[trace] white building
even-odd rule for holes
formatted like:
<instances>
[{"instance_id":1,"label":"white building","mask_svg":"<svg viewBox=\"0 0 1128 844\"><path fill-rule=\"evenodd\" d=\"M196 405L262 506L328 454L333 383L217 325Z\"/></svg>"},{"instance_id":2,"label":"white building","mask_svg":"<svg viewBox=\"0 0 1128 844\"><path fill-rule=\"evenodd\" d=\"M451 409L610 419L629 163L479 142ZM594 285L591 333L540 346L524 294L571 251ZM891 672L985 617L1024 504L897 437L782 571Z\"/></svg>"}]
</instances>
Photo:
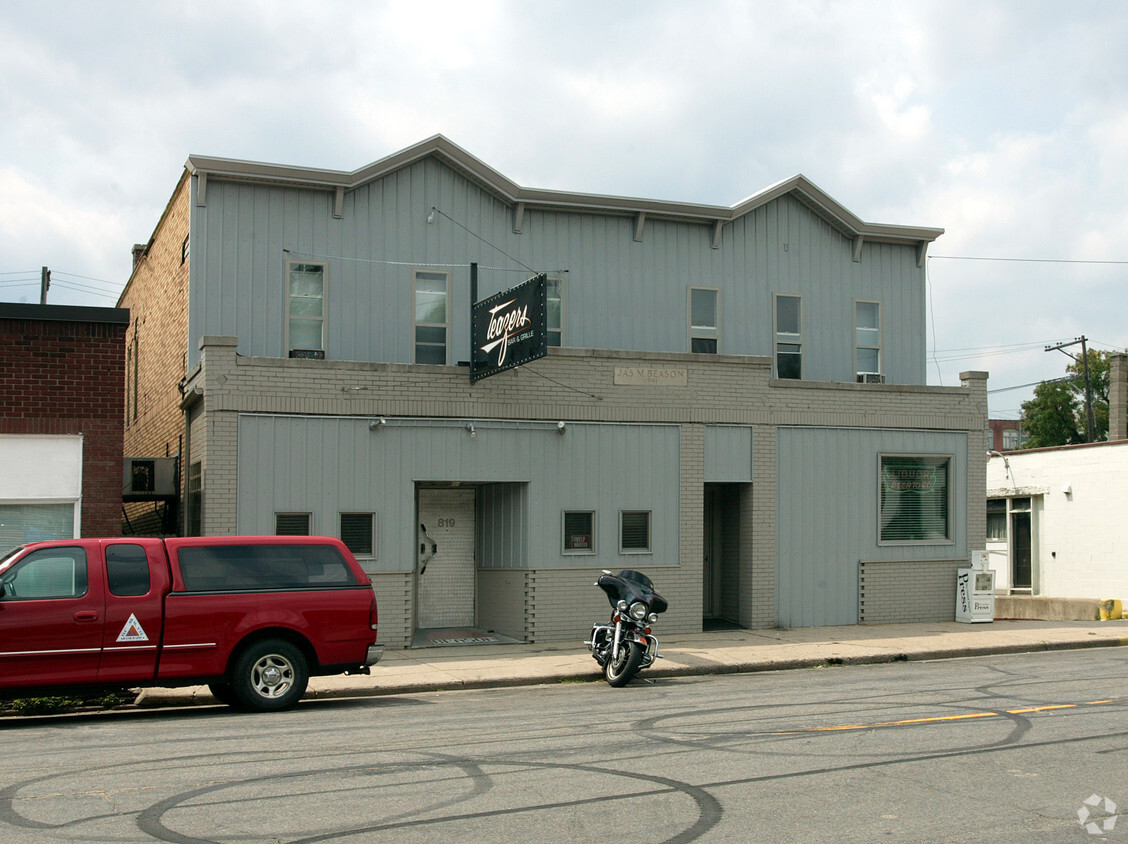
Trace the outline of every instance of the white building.
<instances>
[{"instance_id":1,"label":"white building","mask_svg":"<svg viewBox=\"0 0 1128 844\"><path fill-rule=\"evenodd\" d=\"M987 469L987 548L996 576L996 590L1004 593L1037 595L1057 598L1128 599L1128 540L1122 521L1123 502L1128 499L1128 423L1125 355L1112 358L1109 442L989 454Z\"/></svg>"}]
</instances>

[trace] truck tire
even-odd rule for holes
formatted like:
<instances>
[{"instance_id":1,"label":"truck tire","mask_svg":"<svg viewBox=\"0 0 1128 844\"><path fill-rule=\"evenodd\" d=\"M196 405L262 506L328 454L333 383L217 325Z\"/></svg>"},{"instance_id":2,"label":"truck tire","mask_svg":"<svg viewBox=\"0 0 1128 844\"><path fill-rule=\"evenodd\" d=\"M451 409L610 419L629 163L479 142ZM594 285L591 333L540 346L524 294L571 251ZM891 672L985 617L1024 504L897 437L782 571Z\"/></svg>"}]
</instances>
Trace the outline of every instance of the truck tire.
<instances>
[{"instance_id":1,"label":"truck tire","mask_svg":"<svg viewBox=\"0 0 1128 844\"><path fill-rule=\"evenodd\" d=\"M231 686L226 683L209 683L208 688L210 693L217 702L227 705L234 705L236 702Z\"/></svg>"},{"instance_id":2,"label":"truck tire","mask_svg":"<svg viewBox=\"0 0 1128 844\"><path fill-rule=\"evenodd\" d=\"M253 643L242 650L233 663L231 675L231 690L236 704L242 708L255 711L279 711L295 706L304 693L308 682L308 665L304 655L298 647L282 639L268 639Z\"/></svg>"}]
</instances>

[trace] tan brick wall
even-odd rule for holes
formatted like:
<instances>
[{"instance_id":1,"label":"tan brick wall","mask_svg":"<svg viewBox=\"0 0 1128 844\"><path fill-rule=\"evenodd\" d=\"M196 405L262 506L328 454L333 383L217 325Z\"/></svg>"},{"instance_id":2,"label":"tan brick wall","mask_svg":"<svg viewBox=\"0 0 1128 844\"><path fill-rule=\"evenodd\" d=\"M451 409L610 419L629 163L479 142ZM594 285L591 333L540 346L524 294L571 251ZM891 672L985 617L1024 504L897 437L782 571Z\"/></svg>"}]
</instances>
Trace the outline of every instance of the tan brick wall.
<instances>
[{"instance_id":1,"label":"tan brick wall","mask_svg":"<svg viewBox=\"0 0 1128 844\"><path fill-rule=\"evenodd\" d=\"M410 644L412 632L413 576L412 572L395 572L370 575L377 600L378 614L378 642L390 648L407 648Z\"/></svg>"},{"instance_id":2,"label":"tan brick wall","mask_svg":"<svg viewBox=\"0 0 1128 844\"><path fill-rule=\"evenodd\" d=\"M955 613L956 581L956 569L968 566L968 560L935 561L897 561L861 562L859 578L859 622L867 624L879 624L928 621L952 621Z\"/></svg>"},{"instance_id":3,"label":"tan brick wall","mask_svg":"<svg viewBox=\"0 0 1128 844\"><path fill-rule=\"evenodd\" d=\"M178 383L185 374L189 261L181 263L182 245L189 231L189 180L186 173L179 183L143 254L137 259L130 279L119 300L119 306L130 309L131 321L126 338L126 358L136 357L136 369L126 372L127 400L122 412L125 417L124 457L161 457L179 455L184 428L184 417L179 407L180 397ZM152 505L133 505L144 508Z\"/></svg>"}]
</instances>

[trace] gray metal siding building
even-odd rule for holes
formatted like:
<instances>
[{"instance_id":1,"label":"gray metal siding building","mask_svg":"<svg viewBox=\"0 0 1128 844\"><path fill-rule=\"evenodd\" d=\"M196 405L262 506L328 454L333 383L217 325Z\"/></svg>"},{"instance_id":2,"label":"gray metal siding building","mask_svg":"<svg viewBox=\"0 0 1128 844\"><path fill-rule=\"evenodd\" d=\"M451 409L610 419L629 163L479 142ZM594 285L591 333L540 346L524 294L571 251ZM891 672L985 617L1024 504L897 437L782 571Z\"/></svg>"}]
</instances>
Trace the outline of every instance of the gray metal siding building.
<instances>
[{"instance_id":1,"label":"gray metal siding building","mask_svg":"<svg viewBox=\"0 0 1128 844\"><path fill-rule=\"evenodd\" d=\"M542 191L517 185L439 135L356 172L324 171L191 156L190 252L183 462L197 486L187 501L187 522L212 535L301 531L346 536L375 582L385 643L407 645L417 629L474 626L529 641L579 638L607 606L592 577L602 568L646 570L671 604L659 627L669 633L697 631L708 616L754 627L831 625L953 617L955 571L983 541L986 374L966 372L963 387L926 387L924 253L941 230L865 223L800 175L729 207ZM479 299L545 271L554 284L552 324L557 344L545 358L472 384L468 380L471 263L479 265Z\"/></svg>"}]
</instances>

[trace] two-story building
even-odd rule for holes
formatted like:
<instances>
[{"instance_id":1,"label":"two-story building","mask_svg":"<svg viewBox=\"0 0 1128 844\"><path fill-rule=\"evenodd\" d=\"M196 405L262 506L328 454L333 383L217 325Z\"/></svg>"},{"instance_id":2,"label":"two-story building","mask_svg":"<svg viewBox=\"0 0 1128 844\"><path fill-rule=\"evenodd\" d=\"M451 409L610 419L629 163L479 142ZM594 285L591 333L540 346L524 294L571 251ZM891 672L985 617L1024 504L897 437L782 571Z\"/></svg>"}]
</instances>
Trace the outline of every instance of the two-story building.
<instances>
[{"instance_id":1,"label":"two-story building","mask_svg":"<svg viewBox=\"0 0 1128 844\"><path fill-rule=\"evenodd\" d=\"M729 207L523 188L440 135L358 170L343 172L192 156L149 243L136 247L135 269L120 301L135 315L129 341L136 357L126 452L134 455L181 453L185 488L183 529L190 534L318 533L343 537L374 577L385 643L408 644L420 629L475 627L527 641L579 639L607 605L593 581L600 569L643 569L671 604L659 627L669 633L698 631L712 617L754 628L953 618L956 571L985 540L986 373L965 373L962 387L926 387L924 257L941 229L866 223L800 175ZM472 264L476 268L479 300L546 272L548 356L473 383L469 379Z\"/></svg>"}]
</instances>

